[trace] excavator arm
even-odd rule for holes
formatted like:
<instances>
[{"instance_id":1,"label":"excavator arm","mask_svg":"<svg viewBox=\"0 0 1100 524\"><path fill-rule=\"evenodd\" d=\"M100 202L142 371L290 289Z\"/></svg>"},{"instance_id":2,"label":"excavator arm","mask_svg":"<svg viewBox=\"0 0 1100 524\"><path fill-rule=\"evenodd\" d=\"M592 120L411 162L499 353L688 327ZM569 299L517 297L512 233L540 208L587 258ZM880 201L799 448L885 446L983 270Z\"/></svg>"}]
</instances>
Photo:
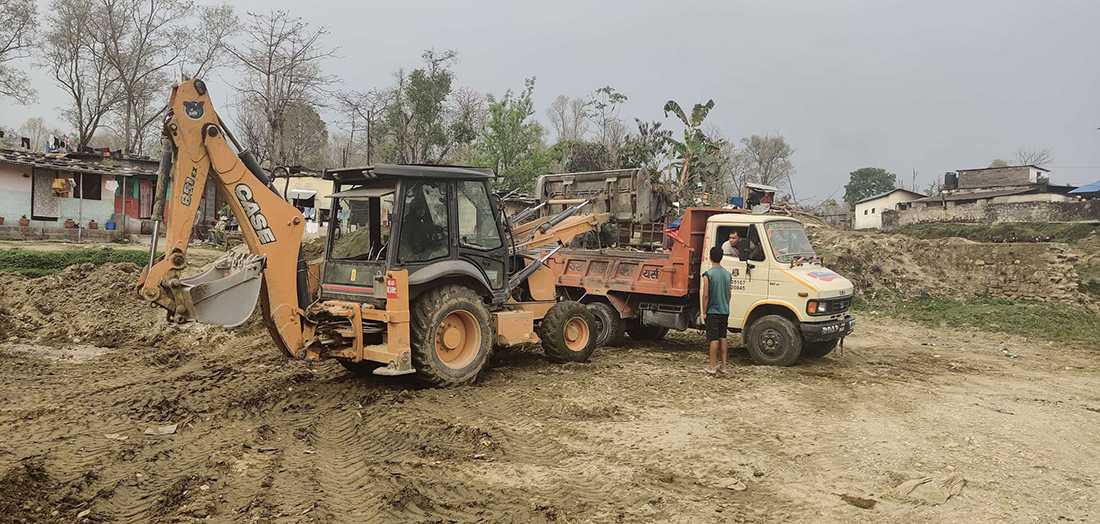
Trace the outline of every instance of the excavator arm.
<instances>
[{"instance_id":1,"label":"excavator arm","mask_svg":"<svg viewBox=\"0 0 1100 524\"><path fill-rule=\"evenodd\" d=\"M159 174L154 212L155 226L149 265L142 274L137 290L140 296L168 311L170 319L177 322L192 321L231 326L244 322L251 314L260 295L265 320L274 338L287 355L297 355L313 332L303 310L308 304L308 291L302 289L305 266L299 259L304 223L303 215L280 196L258 165L225 128L202 81L193 78L173 86L162 138L164 153ZM200 202L207 183L213 184L237 219L243 239L249 250L249 255L231 254L217 261L212 269L194 277L183 278L182 273L188 262L187 251ZM164 255L154 259L158 240L156 232L162 219L165 225ZM233 142L239 154L228 143Z\"/></svg>"}]
</instances>

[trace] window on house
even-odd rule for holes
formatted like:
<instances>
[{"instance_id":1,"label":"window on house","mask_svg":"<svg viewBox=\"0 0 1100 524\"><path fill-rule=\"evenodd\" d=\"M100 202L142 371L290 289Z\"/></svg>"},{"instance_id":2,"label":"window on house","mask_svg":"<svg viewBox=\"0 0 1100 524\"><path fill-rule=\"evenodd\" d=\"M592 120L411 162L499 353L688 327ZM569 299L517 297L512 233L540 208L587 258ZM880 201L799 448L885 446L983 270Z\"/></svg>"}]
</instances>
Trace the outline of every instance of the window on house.
<instances>
[{"instance_id":1,"label":"window on house","mask_svg":"<svg viewBox=\"0 0 1100 524\"><path fill-rule=\"evenodd\" d=\"M868 214L868 210L865 209L864 212L865 216L866 215Z\"/></svg>"},{"instance_id":2,"label":"window on house","mask_svg":"<svg viewBox=\"0 0 1100 524\"><path fill-rule=\"evenodd\" d=\"M876 208L871 208L871 212L873 215L876 211Z\"/></svg>"},{"instance_id":3,"label":"window on house","mask_svg":"<svg viewBox=\"0 0 1100 524\"><path fill-rule=\"evenodd\" d=\"M73 198L81 198L89 200L102 200L102 186L101 175L97 174L74 173L73 176L75 183L72 194Z\"/></svg>"}]
</instances>

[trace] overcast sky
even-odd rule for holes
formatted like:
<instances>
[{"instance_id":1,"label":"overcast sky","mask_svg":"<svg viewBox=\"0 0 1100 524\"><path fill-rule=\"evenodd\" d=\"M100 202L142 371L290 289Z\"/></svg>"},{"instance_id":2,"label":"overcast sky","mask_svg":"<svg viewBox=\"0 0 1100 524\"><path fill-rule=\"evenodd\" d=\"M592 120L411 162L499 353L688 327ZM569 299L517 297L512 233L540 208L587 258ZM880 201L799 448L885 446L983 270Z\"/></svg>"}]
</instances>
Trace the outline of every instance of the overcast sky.
<instances>
[{"instance_id":1,"label":"overcast sky","mask_svg":"<svg viewBox=\"0 0 1100 524\"><path fill-rule=\"evenodd\" d=\"M378 2L340 1L240 0L234 3L239 13L283 8L331 31L328 44L339 48L340 58L327 61L326 69L344 80L343 88L365 90L390 84L395 68L416 68L425 48L458 50L457 85L497 94L522 88L524 77L537 76L535 99L540 120L546 123L545 108L559 93L578 98L607 84L630 97L621 114L622 118L663 119L662 104L671 97L685 106L711 98L717 103L708 120L734 139L753 134L781 133L795 149L795 190L808 201L841 196L850 171L870 165L895 172L907 186L914 168L922 187L949 170L984 166L1020 147L1050 147L1055 154L1052 182L1084 184L1100 177L1100 0L950 0L632 1L556 0L552 2L465 0ZM16 127L33 115L58 124L62 94L42 71L35 73L40 102L26 107L0 102L0 124ZM207 80L220 111L226 113L234 72L222 71ZM679 132L680 124L671 116L665 125Z\"/></svg>"}]
</instances>

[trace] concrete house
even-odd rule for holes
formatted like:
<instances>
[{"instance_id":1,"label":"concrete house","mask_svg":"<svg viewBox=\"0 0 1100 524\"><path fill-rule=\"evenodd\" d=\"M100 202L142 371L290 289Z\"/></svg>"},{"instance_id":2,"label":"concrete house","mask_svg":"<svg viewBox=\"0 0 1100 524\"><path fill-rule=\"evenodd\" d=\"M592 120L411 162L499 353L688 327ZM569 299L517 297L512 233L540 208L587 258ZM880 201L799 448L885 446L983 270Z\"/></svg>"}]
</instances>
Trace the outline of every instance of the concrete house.
<instances>
[{"instance_id":1,"label":"concrete house","mask_svg":"<svg viewBox=\"0 0 1100 524\"><path fill-rule=\"evenodd\" d=\"M854 229L883 229L882 212L887 211L894 211L899 203L910 202L924 197L924 195L904 189L897 188L892 190L865 198L856 203L853 224Z\"/></svg>"},{"instance_id":2,"label":"concrete house","mask_svg":"<svg viewBox=\"0 0 1100 524\"><path fill-rule=\"evenodd\" d=\"M884 223L886 228L903 226L916 223L943 222L988 223L1017 222L1065 222L1097 219L1100 207L1083 202L1070 193L1075 186L1050 184L1049 170L1032 165L989 168L967 169L945 173L943 188L940 194L901 204L896 214L888 214Z\"/></svg>"}]
</instances>

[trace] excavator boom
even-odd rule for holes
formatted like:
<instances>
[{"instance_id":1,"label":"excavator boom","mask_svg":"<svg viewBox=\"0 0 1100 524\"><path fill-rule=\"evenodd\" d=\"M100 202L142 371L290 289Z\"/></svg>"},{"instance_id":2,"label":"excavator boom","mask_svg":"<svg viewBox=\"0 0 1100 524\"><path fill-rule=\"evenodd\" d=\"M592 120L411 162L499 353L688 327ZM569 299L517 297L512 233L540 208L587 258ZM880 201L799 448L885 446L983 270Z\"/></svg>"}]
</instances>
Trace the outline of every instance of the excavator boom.
<instances>
[{"instance_id":1,"label":"excavator boom","mask_svg":"<svg viewBox=\"0 0 1100 524\"><path fill-rule=\"evenodd\" d=\"M163 133L164 157L159 175L153 219L165 224L164 255L154 259L158 238L154 235L149 265L143 273L137 289L140 296L168 310L170 318L177 322L194 321L231 326L242 323L254 311L258 293L264 310L264 319L276 341L287 355L295 355L304 345L310 327L303 323L304 315L299 273L307 271L298 258L305 223L302 214L280 196L247 151L242 150L222 123L202 80L192 79L173 86ZM199 205L207 183L213 184L237 219L249 254L231 254L217 261L212 269L194 277L182 278L182 272L187 265L187 251ZM230 141L237 147L238 153L231 148Z\"/></svg>"}]
</instances>

